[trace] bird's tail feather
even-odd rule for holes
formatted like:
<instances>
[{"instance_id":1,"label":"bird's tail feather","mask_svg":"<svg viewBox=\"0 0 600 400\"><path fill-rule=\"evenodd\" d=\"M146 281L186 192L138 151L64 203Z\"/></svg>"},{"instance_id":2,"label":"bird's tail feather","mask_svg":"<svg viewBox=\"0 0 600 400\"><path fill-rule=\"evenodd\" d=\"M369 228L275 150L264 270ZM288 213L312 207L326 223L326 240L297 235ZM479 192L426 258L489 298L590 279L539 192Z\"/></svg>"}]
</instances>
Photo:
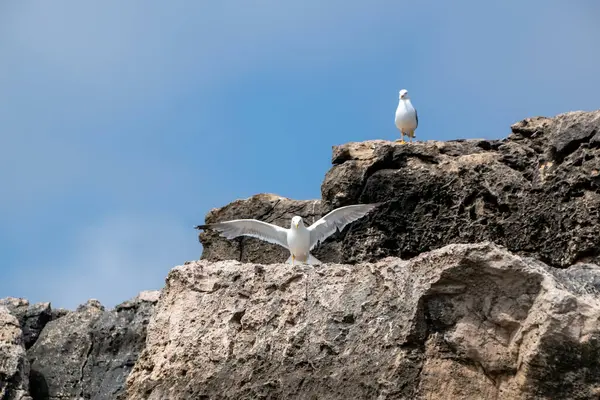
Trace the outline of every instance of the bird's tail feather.
<instances>
[{"instance_id":1,"label":"bird's tail feather","mask_svg":"<svg viewBox=\"0 0 600 400\"><path fill-rule=\"evenodd\" d=\"M311 265L315 265L322 264L322 262L320 261L315 257L311 254L309 253L307 260L307 264Z\"/></svg>"},{"instance_id":2,"label":"bird's tail feather","mask_svg":"<svg viewBox=\"0 0 600 400\"><path fill-rule=\"evenodd\" d=\"M306 261L303 263L310 265L315 265L322 264L322 262L320 261L315 257L311 254L309 252L309 254ZM288 264L292 264L292 256L290 256L286 261L285 263ZM303 262L296 261L297 264L302 264Z\"/></svg>"}]
</instances>

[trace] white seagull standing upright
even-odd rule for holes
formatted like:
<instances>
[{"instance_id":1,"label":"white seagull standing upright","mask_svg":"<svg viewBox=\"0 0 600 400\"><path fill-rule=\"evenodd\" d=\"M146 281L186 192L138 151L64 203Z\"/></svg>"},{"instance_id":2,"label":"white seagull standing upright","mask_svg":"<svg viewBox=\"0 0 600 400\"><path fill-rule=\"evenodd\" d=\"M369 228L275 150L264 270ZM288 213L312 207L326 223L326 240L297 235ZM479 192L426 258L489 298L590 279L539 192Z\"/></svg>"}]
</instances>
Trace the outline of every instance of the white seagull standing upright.
<instances>
[{"instance_id":1,"label":"white seagull standing upright","mask_svg":"<svg viewBox=\"0 0 600 400\"><path fill-rule=\"evenodd\" d=\"M418 125L418 117L416 109L413 106L411 102L406 89L402 89L399 93L399 103L395 115L395 124L401 133L401 143L404 143L404 134L408 135L411 143L415 133L414 133Z\"/></svg>"},{"instance_id":2,"label":"white seagull standing upright","mask_svg":"<svg viewBox=\"0 0 600 400\"><path fill-rule=\"evenodd\" d=\"M332 211L308 227L304 225L303 219L299 216L293 216L290 229L253 219L243 219L196 226L195 229L213 229L219 231L224 238L231 239L241 236L248 236L258 238L282 246L290 251L291 255L286 262L293 265L297 261L309 264L320 264L321 262L310 254L310 250L338 230L342 230L345 226L365 215L381 203L363 204L341 207Z\"/></svg>"}]
</instances>

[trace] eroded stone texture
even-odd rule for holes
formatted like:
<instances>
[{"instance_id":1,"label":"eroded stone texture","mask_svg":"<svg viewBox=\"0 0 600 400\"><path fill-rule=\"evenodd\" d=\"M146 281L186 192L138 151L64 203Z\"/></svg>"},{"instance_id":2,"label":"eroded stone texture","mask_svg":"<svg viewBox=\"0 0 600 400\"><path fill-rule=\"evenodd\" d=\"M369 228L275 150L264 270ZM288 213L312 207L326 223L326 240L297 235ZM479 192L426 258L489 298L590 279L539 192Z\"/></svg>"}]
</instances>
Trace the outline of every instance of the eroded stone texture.
<instances>
[{"instance_id":1,"label":"eroded stone texture","mask_svg":"<svg viewBox=\"0 0 600 400\"><path fill-rule=\"evenodd\" d=\"M334 147L332 161L333 166L327 173L321 188L322 200L320 211L314 211L316 218L337 207L352 204L384 201L384 205L332 237L314 251L315 255L324 261L350 263L379 260L388 256L399 256L405 259L453 243L471 243L490 241L505 246L512 252L537 258L553 266L566 267L578 262L600 262L600 223L600 111L566 113L553 118L530 118L513 125L511 134L505 140L462 140L443 142L430 141L404 145L380 140L346 144ZM233 259L265 263L286 261L285 250L251 239L253 244L252 257L240 257L239 248L211 232L200 236L204 248L203 259L212 260ZM247 200L241 200L209 213L207 223L237 218L258 218L268 203L260 195ZM287 200L278 204L284 217L273 220L286 228L293 213Z\"/></svg>"},{"instance_id":2,"label":"eroded stone texture","mask_svg":"<svg viewBox=\"0 0 600 400\"><path fill-rule=\"evenodd\" d=\"M18 319L10 313L6 306L0 305L0 399L5 400L31 400L28 391L28 381L29 365L27 361L22 331Z\"/></svg>"},{"instance_id":3,"label":"eroded stone texture","mask_svg":"<svg viewBox=\"0 0 600 400\"><path fill-rule=\"evenodd\" d=\"M600 304L597 289L586 282L600 280L600 267L593 265L561 271L534 260L517 256L489 242L475 245L453 244L406 261L391 257L373 264L304 266L243 264L233 261L210 263L202 260L172 269L148 329L147 344L128 380L127 399L252 399L256 398L383 399L594 399L600 389Z\"/></svg>"},{"instance_id":4,"label":"eroded stone texture","mask_svg":"<svg viewBox=\"0 0 600 400\"><path fill-rule=\"evenodd\" d=\"M82 386L83 374L92 346L91 328L104 312L104 308L96 301L89 301L85 305L55 321L48 323L33 347L29 349L28 356L31 366L31 392L34 398L60 399L65 398L82 398L84 390Z\"/></svg>"},{"instance_id":5,"label":"eroded stone texture","mask_svg":"<svg viewBox=\"0 0 600 400\"><path fill-rule=\"evenodd\" d=\"M23 333L23 337L25 348L28 349L35 343L45 325L52 319L52 311L50 303L42 303L30 304L28 300L23 298L15 298L9 297L0 300L0 305L4 305L19 321Z\"/></svg>"},{"instance_id":6,"label":"eroded stone texture","mask_svg":"<svg viewBox=\"0 0 600 400\"><path fill-rule=\"evenodd\" d=\"M107 310L96 300L90 300L75 311L66 313L58 319L47 324L38 340L28 352L28 356L31 363L31 392L35 399L77 399L81 398L98 400L121 399L126 379L145 343L146 328L160 292L141 292L137 297L119 305L112 310Z\"/></svg>"}]
</instances>

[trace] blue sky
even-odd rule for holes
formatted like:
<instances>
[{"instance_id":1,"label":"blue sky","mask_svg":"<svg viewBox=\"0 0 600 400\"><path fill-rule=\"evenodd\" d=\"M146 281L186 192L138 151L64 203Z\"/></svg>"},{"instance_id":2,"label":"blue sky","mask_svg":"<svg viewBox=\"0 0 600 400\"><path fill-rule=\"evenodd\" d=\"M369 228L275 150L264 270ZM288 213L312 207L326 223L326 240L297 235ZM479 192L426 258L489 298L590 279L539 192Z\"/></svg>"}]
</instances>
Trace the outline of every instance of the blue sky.
<instances>
[{"instance_id":1,"label":"blue sky","mask_svg":"<svg viewBox=\"0 0 600 400\"><path fill-rule=\"evenodd\" d=\"M56 0L51 2L0 1L0 297L17 296L71 308L92 297L111 307L145 289L160 289L170 268L202 254L194 227L211 208L265 191L297 199L319 198L321 182L330 165L331 146L351 141L398 138L393 119L399 89L408 89L421 117L417 140L506 137L511 124L525 117L599 108L600 24L600 7L596 1L419 2L394 0L285 2L280 0L199 2L142 0L86 2ZM310 154L314 163L293 162Z\"/></svg>"}]
</instances>

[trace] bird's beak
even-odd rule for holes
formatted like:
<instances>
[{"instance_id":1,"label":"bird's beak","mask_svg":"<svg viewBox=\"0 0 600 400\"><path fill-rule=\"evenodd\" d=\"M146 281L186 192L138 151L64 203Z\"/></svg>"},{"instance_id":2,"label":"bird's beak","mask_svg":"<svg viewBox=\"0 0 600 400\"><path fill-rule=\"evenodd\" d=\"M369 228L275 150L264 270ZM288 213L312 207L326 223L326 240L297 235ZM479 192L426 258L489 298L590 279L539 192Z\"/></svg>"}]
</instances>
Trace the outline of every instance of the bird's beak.
<instances>
[{"instance_id":1,"label":"bird's beak","mask_svg":"<svg viewBox=\"0 0 600 400\"><path fill-rule=\"evenodd\" d=\"M295 223L295 224L295 225L297 229L299 224L297 223Z\"/></svg>"}]
</instances>

